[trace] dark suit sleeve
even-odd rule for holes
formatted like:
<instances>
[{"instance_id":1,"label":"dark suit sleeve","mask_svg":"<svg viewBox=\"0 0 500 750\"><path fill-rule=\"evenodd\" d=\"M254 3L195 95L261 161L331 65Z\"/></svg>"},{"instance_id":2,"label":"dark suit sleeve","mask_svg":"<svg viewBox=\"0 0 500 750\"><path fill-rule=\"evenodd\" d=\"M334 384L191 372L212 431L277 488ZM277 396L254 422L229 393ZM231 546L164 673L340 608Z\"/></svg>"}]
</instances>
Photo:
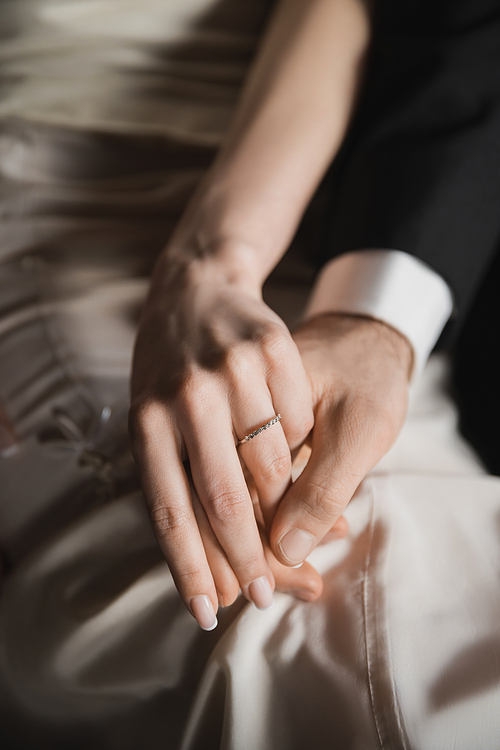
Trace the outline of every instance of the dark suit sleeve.
<instances>
[{"instance_id":1,"label":"dark suit sleeve","mask_svg":"<svg viewBox=\"0 0 500 750\"><path fill-rule=\"evenodd\" d=\"M327 217L329 228L322 263L343 252L364 248L402 249L425 262L447 281L453 293L458 311L464 315L500 241L500 2L496 0L400 0L379 5L372 54L358 111L349 136L333 168L334 185Z\"/></svg>"}]
</instances>

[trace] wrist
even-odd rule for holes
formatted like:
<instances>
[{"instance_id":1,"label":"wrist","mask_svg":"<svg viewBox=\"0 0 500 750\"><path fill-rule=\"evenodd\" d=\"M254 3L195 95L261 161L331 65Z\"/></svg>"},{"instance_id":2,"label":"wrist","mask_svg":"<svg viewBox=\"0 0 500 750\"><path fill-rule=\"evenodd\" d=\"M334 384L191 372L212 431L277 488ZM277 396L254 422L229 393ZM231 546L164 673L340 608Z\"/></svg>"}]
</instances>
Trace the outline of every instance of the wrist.
<instances>
[{"instance_id":1,"label":"wrist","mask_svg":"<svg viewBox=\"0 0 500 750\"><path fill-rule=\"evenodd\" d=\"M410 382L414 366L414 362L415 356L413 346L405 335L385 321L367 315L357 314L345 314L345 318L351 318L355 320L359 320L360 325L365 325L375 332L376 337L382 342L386 351L391 353L393 359Z\"/></svg>"},{"instance_id":2,"label":"wrist","mask_svg":"<svg viewBox=\"0 0 500 750\"><path fill-rule=\"evenodd\" d=\"M385 323L400 333L411 345L414 358L412 376L413 382L421 372L453 309L453 298L447 284L438 274L417 258L400 250L378 248L347 252L331 260L322 270L318 278L305 317L330 312L363 315Z\"/></svg>"},{"instance_id":3,"label":"wrist","mask_svg":"<svg viewBox=\"0 0 500 750\"><path fill-rule=\"evenodd\" d=\"M407 338L396 329L384 322L366 315L349 313L325 312L312 316L299 326L293 335L298 344L302 338L307 342L311 337L320 339L332 345L340 339L348 340L354 336L365 352L367 361L374 352L383 353L387 363L392 363L391 368L401 373L409 383L413 365L414 354L412 345Z\"/></svg>"},{"instance_id":4,"label":"wrist","mask_svg":"<svg viewBox=\"0 0 500 750\"><path fill-rule=\"evenodd\" d=\"M171 242L160 255L153 274L153 286L171 290L203 285L218 286L232 286L254 297L261 297L264 278L256 261L256 250L251 246L236 240L214 240L210 242L204 242L197 237L192 237L188 240Z\"/></svg>"}]
</instances>

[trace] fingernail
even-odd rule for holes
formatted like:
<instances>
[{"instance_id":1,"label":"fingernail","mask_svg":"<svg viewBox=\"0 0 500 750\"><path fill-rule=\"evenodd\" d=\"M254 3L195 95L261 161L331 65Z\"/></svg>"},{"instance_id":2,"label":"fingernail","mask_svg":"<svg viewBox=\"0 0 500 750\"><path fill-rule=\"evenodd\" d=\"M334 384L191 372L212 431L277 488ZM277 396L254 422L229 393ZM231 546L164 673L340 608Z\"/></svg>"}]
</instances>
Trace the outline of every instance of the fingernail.
<instances>
[{"instance_id":1,"label":"fingernail","mask_svg":"<svg viewBox=\"0 0 500 750\"><path fill-rule=\"evenodd\" d=\"M288 561L294 564L301 562L305 559L315 546L316 541L310 533L301 529L294 528L285 534L279 543L281 551Z\"/></svg>"},{"instance_id":2,"label":"fingernail","mask_svg":"<svg viewBox=\"0 0 500 750\"><path fill-rule=\"evenodd\" d=\"M273 593L269 582L266 576L263 576L250 583L248 588L250 597L252 601L259 610L268 610L273 606L274 602Z\"/></svg>"},{"instance_id":3,"label":"fingernail","mask_svg":"<svg viewBox=\"0 0 500 750\"><path fill-rule=\"evenodd\" d=\"M316 595L313 591L306 589L291 589L286 592L295 597L307 602L311 602L316 600Z\"/></svg>"},{"instance_id":4,"label":"fingernail","mask_svg":"<svg viewBox=\"0 0 500 750\"><path fill-rule=\"evenodd\" d=\"M199 595L192 598L190 602L191 609L200 627L206 631L211 631L217 627L218 623L211 601L207 595Z\"/></svg>"}]
</instances>

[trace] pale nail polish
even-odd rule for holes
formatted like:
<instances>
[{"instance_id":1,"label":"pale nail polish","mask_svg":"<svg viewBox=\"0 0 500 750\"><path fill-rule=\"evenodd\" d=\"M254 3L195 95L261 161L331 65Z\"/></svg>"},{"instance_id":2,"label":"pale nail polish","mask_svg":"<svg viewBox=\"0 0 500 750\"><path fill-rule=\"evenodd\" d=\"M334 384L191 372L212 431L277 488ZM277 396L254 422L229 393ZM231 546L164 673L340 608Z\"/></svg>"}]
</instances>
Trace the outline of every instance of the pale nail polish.
<instances>
[{"instance_id":1,"label":"pale nail polish","mask_svg":"<svg viewBox=\"0 0 500 750\"><path fill-rule=\"evenodd\" d=\"M191 609L200 627L206 631L211 631L217 627L218 623L211 601L207 595L199 595L192 598L190 602Z\"/></svg>"},{"instance_id":2,"label":"pale nail polish","mask_svg":"<svg viewBox=\"0 0 500 750\"><path fill-rule=\"evenodd\" d=\"M316 541L310 533L301 529L293 528L283 536L279 544L280 549L289 562L296 564L303 561L314 548Z\"/></svg>"},{"instance_id":3,"label":"pale nail polish","mask_svg":"<svg viewBox=\"0 0 500 750\"><path fill-rule=\"evenodd\" d=\"M250 597L252 601L259 610L268 610L273 606L274 602L273 593L269 582L266 576L263 576L250 583L248 588Z\"/></svg>"}]
</instances>

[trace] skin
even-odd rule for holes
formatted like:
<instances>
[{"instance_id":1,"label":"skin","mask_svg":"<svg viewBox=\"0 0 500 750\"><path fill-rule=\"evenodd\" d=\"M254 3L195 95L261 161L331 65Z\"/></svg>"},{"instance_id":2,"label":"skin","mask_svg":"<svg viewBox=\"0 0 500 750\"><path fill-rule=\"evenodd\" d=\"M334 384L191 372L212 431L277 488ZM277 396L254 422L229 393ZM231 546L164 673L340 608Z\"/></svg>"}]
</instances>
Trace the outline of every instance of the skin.
<instances>
[{"instance_id":1,"label":"skin","mask_svg":"<svg viewBox=\"0 0 500 750\"><path fill-rule=\"evenodd\" d=\"M184 600L206 593L215 605L221 595L224 602L234 601L240 587L249 599L249 584L265 575L272 589L276 583L263 549L251 497L240 463L240 455L254 480L264 516L272 514L291 482L291 450L299 447L314 426L309 383L297 348L285 324L262 300L257 289L243 280L240 263L235 270L238 277L226 274L226 263L214 270L213 263L202 262L179 269L169 262L156 278L143 318L136 348L132 390L142 395L132 406L132 446L140 469L143 488L157 537ZM191 480L208 521L201 528L211 527L229 564L220 565L200 534L200 513L196 516L189 484ZM280 423L237 451L237 439L267 420L278 409L288 414L285 426ZM182 465L189 459L189 476Z\"/></svg>"},{"instance_id":2,"label":"skin","mask_svg":"<svg viewBox=\"0 0 500 750\"><path fill-rule=\"evenodd\" d=\"M393 444L403 425L407 411L408 385L413 356L411 347L404 337L383 323L362 317L329 314L309 320L295 332L294 337L310 382L315 421L310 439L312 451L308 464L298 479L288 490L278 508L270 531L271 547L278 560L286 564L292 562L283 553L281 541L289 529L303 529L311 535L314 548L338 521L363 478L381 459Z\"/></svg>"},{"instance_id":3,"label":"skin","mask_svg":"<svg viewBox=\"0 0 500 750\"><path fill-rule=\"evenodd\" d=\"M302 325L292 336L276 315L242 283L202 279L189 294L176 274L170 286L154 294L159 305L147 305L137 345L133 387L149 397L140 400L131 416L132 441L154 530L185 602L201 593L226 606L236 599L239 587L250 600L249 583L264 575L281 590L299 589L310 592L300 598L316 598L321 592L321 582L310 566L301 571L284 571L291 563L280 550L280 540L291 527L307 530L318 544L333 527L338 538L348 531L342 513L365 474L376 465L394 441L404 421L412 356L407 340L386 325L368 319L334 315L321 316ZM307 441L312 445L312 455L302 476L291 486L292 455ZM286 419L237 449L238 439L277 411L286 415ZM240 457L250 473L258 500L253 497L240 463ZM179 323L179 309L185 308Z\"/></svg>"},{"instance_id":4,"label":"skin","mask_svg":"<svg viewBox=\"0 0 500 750\"><path fill-rule=\"evenodd\" d=\"M321 594L321 577L306 563L297 570L282 552L283 537L290 529L304 529L314 544L348 532L342 513L360 481L391 446L404 420L412 354L410 345L399 333L377 321L330 314L304 323L294 334L262 300L262 283L286 251L309 200L342 142L355 102L370 36L370 18L365 4L359 0L283 0L278 5L249 76L231 131L213 166L198 189L157 264L139 328L133 363L130 421L131 441L154 531L188 610L194 596L208 596L214 610L235 600L239 589L252 601L252 582L260 579L310 601ZM313 449L302 477L291 484L292 458L306 441ZM277 412L283 420L239 448L238 440L270 419Z\"/></svg>"}]
</instances>

